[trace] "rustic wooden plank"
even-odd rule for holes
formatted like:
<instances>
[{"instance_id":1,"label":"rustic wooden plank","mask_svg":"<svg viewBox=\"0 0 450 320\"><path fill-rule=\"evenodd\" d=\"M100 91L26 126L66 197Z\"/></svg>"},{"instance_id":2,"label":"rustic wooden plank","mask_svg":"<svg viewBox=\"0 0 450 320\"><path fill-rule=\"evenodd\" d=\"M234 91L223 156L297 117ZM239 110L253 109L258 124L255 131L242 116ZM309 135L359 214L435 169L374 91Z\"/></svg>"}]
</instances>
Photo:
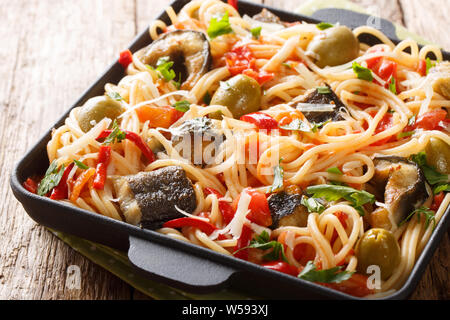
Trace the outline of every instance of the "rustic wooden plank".
<instances>
[{"instance_id":1,"label":"rustic wooden plank","mask_svg":"<svg viewBox=\"0 0 450 320\"><path fill-rule=\"evenodd\" d=\"M2 115L0 122L0 156L2 167L0 174L0 191L3 196L0 205L0 220L2 245L0 249L0 299L126 299L130 297L130 287L108 272L78 254L28 217L19 203L15 200L9 187L9 175L15 163L25 152L49 127L116 57L118 51L128 43L135 33L133 3L125 1L55 1L21 0L0 3L0 11L3 18L0 34L4 42L0 49L0 56L3 62L0 68L4 81L0 85L0 108ZM81 273L81 290L70 290L65 287L66 271L69 265L79 266Z\"/></svg>"},{"instance_id":2,"label":"rustic wooden plank","mask_svg":"<svg viewBox=\"0 0 450 320\"><path fill-rule=\"evenodd\" d=\"M402 6L402 10L404 15L405 24L408 29L441 46L445 50L450 51L450 34L448 33L449 27L450 7L448 2L437 0L429 0L425 1L419 0L399 0Z\"/></svg>"},{"instance_id":3,"label":"rustic wooden plank","mask_svg":"<svg viewBox=\"0 0 450 320\"><path fill-rule=\"evenodd\" d=\"M43 228L31 221L12 195L8 184L9 173L15 163L36 140L98 76L116 57L117 53L129 43L137 32L143 31L150 21L171 2L170 0L152 1L143 0L127 1L115 0L81 1L22 0L0 4L0 13L4 19L0 34L4 43L0 50L0 58L7 62L0 65L4 81L0 82L0 110L3 115L0 119L0 161L4 170L0 172L0 193L6 195L0 205L0 234L3 242L0 248L0 299L129 299L145 299L146 297L103 269L97 266L71 249ZM399 1L352 0L364 6L379 5L382 17L399 23L403 22L408 28L449 49L449 36L438 29L446 24L449 8L437 0L429 1L403 0ZM448 274L450 243L448 233L442 242L412 298L417 299L449 299ZM82 273L81 290L70 290L65 287L66 271L69 265L79 266ZM266 4L289 10L299 5L301 1L278 1L264 0ZM434 21L433 26L428 21Z\"/></svg>"}]
</instances>

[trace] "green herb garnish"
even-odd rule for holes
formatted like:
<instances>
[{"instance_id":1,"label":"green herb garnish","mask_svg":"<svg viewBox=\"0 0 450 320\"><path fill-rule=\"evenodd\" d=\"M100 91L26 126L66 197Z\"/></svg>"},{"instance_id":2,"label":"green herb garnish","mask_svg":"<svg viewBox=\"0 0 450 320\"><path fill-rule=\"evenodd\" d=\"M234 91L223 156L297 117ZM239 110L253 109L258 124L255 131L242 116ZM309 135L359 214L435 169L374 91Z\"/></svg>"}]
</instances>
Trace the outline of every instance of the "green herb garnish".
<instances>
[{"instance_id":1,"label":"green herb garnish","mask_svg":"<svg viewBox=\"0 0 450 320\"><path fill-rule=\"evenodd\" d=\"M221 35L228 34L233 32L233 30L230 25L228 12L225 12L225 13L220 20L217 20L217 18L212 18L210 22L210 24L207 30L207 33L211 40Z\"/></svg>"},{"instance_id":2,"label":"green herb garnish","mask_svg":"<svg viewBox=\"0 0 450 320\"><path fill-rule=\"evenodd\" d=\"M323 22L319 23L315 26L320 30L324 30L332 27L335 25L329 23Z\"/></svg>"},{"instance_id":3,"label":"green herb garnish","mask_svg":"<svg viewBox=\"0 0 450 320\"><path fill-rule=\"evenodd\" d=\"M287 262L287 259L284 252L284 247L281 243L274 240L270 241L270 237L268 233L264 230L261 234L257 236L251 241L249 245L234 252L233 254L241 250L252 248L266 250L273 248L273 250L263 256L263 259L267 261L275 261L281 259Z\"/></svg>"},{"instance_id":4,"label":"green herb garnish","mask_svg":"<svg viewBox=\"0 0 450 320\"><path fill-rule=\"evenodd\" d=\"M309 213L316 212L320 214L325 210L325 207L318 199L311 197L302 196L301 200L301 204L307 208Z\"/></svg>"},{"instance_id":5,"label":"green herb garnish","mask_svg":"<svg viewBox=\"0 0 450 320\"><path fill-rule=\"evenodd\" d=\"M211 102L212 97L211 96L209 92L207 91L203 97L203 102L207 105L209 105Z\"/></svg>"},{"instance_id":6,"label":"green herb garnish","mask_svg":"<svg viewBox=\"0 0 450 320\"><path fill-rule=\"evenodd\" d=\"M322 185L309 186L306 190L307 193L317 198L322 198L328 201L336 201L342 199L349 201L354 208L363 216L364 212L362 208L363 205L369 203L375 203L375 196L370 193L363 190L357 190L353 188L346 186L334 185L322 184Z\"/></svg>"},{"instance_id":7,"label":"green herb garnish","mask_svg":"<svg viewBox=\"0 0 450 320\"><path fill-rule=\"evenodd\" d=\"M281 160L280 158L279 163L275 168L274 166L274 178L273 183L270 189L270 192L275 192L283 188L284 181L283 180L284 175L284 171L282 167L281 168L281 164L282 158Z\"/></svg>"},{"instance_id":8,"label":"green herb garnish","mask_svg":"<svg viewBox=\"0 0 450 320\"><path fill-rule=\"evenodd\" d=\"M425 219L425 228L426 230L432 221L433 223L433 229L434 229L436 225L435 216L435 212L427 207L423 206L421 206L406 217L405 220L401 221L398 225L399 227L410 220L415 213L419 222L421 220L421 216L423 215Z\"/></svg>"},{"instance_id":9,"label":"green herb garnish","mask_svg":"<svg viewBox=\"0 0 450 320\"><path fill-rule=\"evenodd\" d=\"M190 102L186 100L181 100L183 101L178 101L174 104L171 106L173 107L177 110L183 112L187 112L190 108Z\"/></svg>"},{"instance_id":10,"label":"green herb garnish","mask_svg":"<svg viewBox=\"0 0 450 320\"><path fill-rule=\"evenodd\" d=\"M369 69L362 66L356 62L353 62L352 67L353 70L357 76L358 79L360 79L368 81L372 81L373 79L372 71Z\"/></svg>"},{"instance_id":11,"label":"green herb garnish","mask_svg":"<svg viewBox=\"0 0 450 320\"><path fill-rule=\"evenodd\" d=\"M343 267L339 266L324 270L318 270L312 261L309 261L307 264L297 277L308 281L322 283L339 283L346 280L350 279L354 272L340 271Z\"/></svg>"},{"instance_id":12,"label":"green herb garnish","mask_svg":"<svg viewBox=\"0 0 450 320\"><path fill-rule=\"evenodd\" d=\"M396 86L396 82L394 77L391 77L391 80L389 84L389 89L393 94L397 94Z\"/></svg>"},{"instance_id":13,"label":"green herb garnish","mask_svg":"<svg viewBox=\"0 0 450 320\"><path fill-rule=\"evenodd\" d=\"M326 171L329 173L341 175L343 175L342 171L339 168L335 167L331 167L333 168L328 168Z\"/></svg>"},{"instance_id":14,"label":"green herb garnish","mask_svg":"<svg viewBox=\"0 0 450 320\"><path fill-rule=\"evenodd\" d=\"M438 194L443 191L445 192L449 192L450 190L450 184L446 183L441 183L436 185L433 191L434 194Z\"/></svg>"},{"instance_id":15,"label":"green herb garnish","mask_svg":"<svg viewBox=\"0 0 450 320\"><path fill-rule=\"evenodd\" d=\"M49 192L55 187L58 185L61 179L65 168L63 164L60 170L58 170L57 162L55 159L50 165L46 172L44 177L40 182L38 186L37 194L41 196L44 196Z\"/></svg>"},{"instance_id":16,"label":"green herb garnish","mask_svg":"<svg viewBox=\"0 0 450 320\"><path fill-rule=\"evenodd\" d=\"M316 132L326 124L332 121L330 120L326 120L328 121L321 122L315 123L317 122L312 122L313 126L311 129L311 130L314 134Z\"/></svg>"},{"instance_id":17,"label":"green herb garnish","mask_svg":"<svg viewBox=\"0 0 450 320\"><path fill-rule=\"evenodd\" d=\"M167 83L168 82L172 80L176 77L175 71L172 68L174 62L169 60L171 58L167 57L161 57L163 58L159 58L157 62L156 69L164 79Z\"/></svg>"},{"instance_id":18,"label":"green herb garnish","mask_svg":"<svg viewBox=\"0 0 450 320\"><path fill-rule=\"evenodd\" d=\"M112 127L112 132L107 136L102 144L105 145L111 144L118 143L125 139L126 137L126 133L120 129L120 128L116 120L114 120Z\"/></svg>"},{"instance_id":19,"label":"green herb garnish","mask_svg":"<svg viewBox=\"0 0 450 320\"><path fill-rule=\"evenodd\" d=\"M250 30L253 38L258 39L259 39L262 28L261 26L253 28Z\"/></svg>"},{"instance_id":20,"label":"green herb garnish","mask_svg":"<svg viewBox=\"0 0 450 320\"><path fill-rule=\"evenodd\" d=\"M401 132L397 134L397 139L402 139L400 138L408 137L414 134L416 132L414 131L409 131L405 132Z\"/></svg>"},{"instance_id":21,"label":"green herb garnish","mask_svg":"<svg viewBox=\"0 0 450 320\"><path fill-rule=\"evenodd\" d=\"M322 122L318 123L312 122L311 121L312 127L310 126L305 122L299 119L294 119L292 122L286 125L282 126L280 126L281 129L297 131L308 132L312 132L314 133L318 131L318 129L322 127L329 122L331 121L329 120Z\"/></svg>"},{"instance_id":22,"label":"green herb garnish","mask_svg":"<svg viewBox=\"0 0 450 320\"><path fill-rule=\"evenodd\" d=\"M436 63L431 61L431 60L428 56L426 59L426 74L428 75L430 69L436 65Z\"/></svg>"},{"instance_id":23,"label":"green herb garnish","mask_svg":"<svg viewBox=\"0 0 450 320\"><path fill-rule=\"evenodd\" d=\"M123 99L119 93L115 92L108 92L107 94L110 98L114 100L119 101L123 100Z\"/></svg>"},{"instance_id":24,"label":"green herb garnish","mask_svg":"<svg viewBox=\"0 0 450 320\"><path fill-rule=\"evenodd\" d=\"M76 160L74 160L75 165L79 168L83 170L85 170L89 168L89 167L80 161Z\"/></svg>"},{"instance_id":25,"label":"green herb garnish","mask_svg":"<svg viewBox=\"0 0 450 320\"><path fill-rule=\"evenodd\" d=\"M330 89L326 86L323 86L315 88L317 89L318 93L323 94L327 94L331 93Z\"/></svg>"},{"instance_id":26,"label":"green herb garnish","mask_svg":"<svg viewBox=\"0 0 450 320\"><path fill-rule=\"evenodd\" d=\"M423 151L417 154L411 155L409 159L416 163L417 163L420 168L421 168L428 183L431 185L439 184L444 183L448 183L448 175L440 173L433 167L429 165L428 164L426 158L426 153Z\"/></svg>"}]
</instances>

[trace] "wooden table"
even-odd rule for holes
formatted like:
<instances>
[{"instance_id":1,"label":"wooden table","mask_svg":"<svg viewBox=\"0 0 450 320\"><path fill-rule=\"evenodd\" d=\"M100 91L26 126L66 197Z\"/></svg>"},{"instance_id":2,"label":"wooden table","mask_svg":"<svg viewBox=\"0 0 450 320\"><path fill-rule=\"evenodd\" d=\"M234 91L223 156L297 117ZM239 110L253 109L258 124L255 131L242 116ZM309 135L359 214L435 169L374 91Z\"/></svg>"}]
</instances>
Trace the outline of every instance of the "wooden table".
<instances>
[{"instance_id":1,"label":"wooden table","mask_svg":"<svg viewBox=\"0 0 450 320\"><path fill-rule=\"evenodd\" d=\"M167 0L95 0L21 0L11 1L1 0L0 5L0 37L2 41L0 48L0 111L0 194L4 195L0 205L0 299L140 299L146 297L118 278L84 258L45 229L31 220L13 196L9 186L9 175L14 165L36 141L98 76L117 58L117 54L163 10L171 1ZM377 6L382 16L402 25L430 40L442 45L444 49L450 50L449 22L450 6L446 0L352 0L364 6ZM450 241L447 233L414 294L412 299L449 299L449 267ZM81 291L65 288L66 271L69 265L79 265L82 275ZM291 10L304 1L265 0L266 4Z\"/></svg>"}]
</instances>

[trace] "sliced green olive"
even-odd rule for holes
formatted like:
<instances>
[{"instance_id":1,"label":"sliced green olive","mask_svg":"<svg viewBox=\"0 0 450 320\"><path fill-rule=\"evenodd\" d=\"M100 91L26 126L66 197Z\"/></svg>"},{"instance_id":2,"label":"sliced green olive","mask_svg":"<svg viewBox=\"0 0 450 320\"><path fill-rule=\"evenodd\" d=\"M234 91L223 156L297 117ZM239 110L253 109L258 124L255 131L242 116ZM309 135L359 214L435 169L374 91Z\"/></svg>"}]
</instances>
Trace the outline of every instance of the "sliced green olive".
<instances>
[{"instance_id":1,"label":"sliced green olive","mask_svg":"<svg viewBox=\"0 0 450 320\"><path fill-rule=\"evenodd\" d=\"M80 127L84 132L88 132L94 125L100 121L105 118L115 119L124 112L124 109L119 102L112 99L107 96L99 96L90 99L82 106L78 114L78 120Z\"/></svg>"},{"instance_id":2,"label":"sliced green olive","mask_svg":"<svg viewBox=\"0 0 450 320\"><path fill-rule=\"evenodd\" d=\"M393 234L387 230L379 228L373 228L364 233L364 234L358 242L356 248L356 256L358 260L358 264L357 269L360 273L365 274L367 273L367 268L372 265L379 266L381 274L381 279L384 280L388 279L393 273L395 269L400 263L400 248L398 243Z\"/></svg>"},{"instance_id":3,"label":"sliced green olive","mask_svg":"<svg viewBox=\"0 0 450 320\"><path fill-rule=\"evenodd\" d=\"M337 26L325 30L316 35L309 44L307 48L307 53L321 69L327 66L335 66L344 64L353 60L359 56L359 42L350 29L344 26Z\"/></svg>"},{"instance_id":4,"label":"sliced green olive","mask_svg":"<svg viewBox=\"0 0 450 320\"><path fill-rule=\"evenodd\" d=\"M430 139L425 149L428 164L434 167L439 172L443 174L450 174L450 146L440 139L436 138L430 138Z\"/></svg>"},{"instance_id":5,"label":"sliced green olive","mask_svg":"<svg viewBox=\"0 0 450 320\"><path fill-rule=\"evenodd\" d=\"M240 118L241 116L249 113L258 111L261 104L261 88L257 81L245 75L237 75L232 78L222 83L213 96L211 101L211 105L219 105L226 106L234 116L234 118Z\"/></svg>"}]
</instances>

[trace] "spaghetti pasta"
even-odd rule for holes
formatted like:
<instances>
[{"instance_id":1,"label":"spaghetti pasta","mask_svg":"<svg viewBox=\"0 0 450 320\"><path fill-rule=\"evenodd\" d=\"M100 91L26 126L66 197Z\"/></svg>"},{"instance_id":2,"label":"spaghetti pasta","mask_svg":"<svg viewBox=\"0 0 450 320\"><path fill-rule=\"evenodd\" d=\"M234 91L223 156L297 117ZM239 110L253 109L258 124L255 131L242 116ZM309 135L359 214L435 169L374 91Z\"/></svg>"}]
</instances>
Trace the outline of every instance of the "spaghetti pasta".
<instances>
[{"instance_id":1,"label":"spaghetti pasta","mask_svg":"<svg viewBox=\"0 0 450 320\"><path fill-rule=\"evenodd\" d=\"M170 25L158 20L149 26L150 37L160 46L158 50L143 49L133 54L133 62L126 67L126 76L116 84L106 84L103 105L94 111L83 106L73 109L63 125L54 130L47 147L48 159L60 168L77 160L87 166L92 177L75 191L74 181L87 170L75 165L66 181L69 193L63 201L89 211L134 224L150 215L143 203L153 185L164 185L166 177L158 176L160 169L175 167L186 176L176 181L191 191L177 194L175 189L164 189L166 199L177 196L181 204L172 208L171 215L182 216L187 224L179 228L166 227L163 220L156 229L167 236L264 265L268 257L296 267L301 278L307 262L313 263L317 270L335 270L335 274L345 271L349 276L337 286L332 283L324 284L351 294L373 296L394 292L402 286L431 235L449 205L450 141L448 126L450 68L437 47L429 45L420 48L414 40L408 38L396 45L378 30L365 26L350 30L340 25L321 31L316 25L304 22L284 23L266 11L264 18L240 16L234 7L217 0L193 0L176 13L170 6L166 11L171 21ZM384 256L381 262L381 286L354 291L351 282L355 275L363 275L369 285L370 273L362 268L367 255ZM103 191L94 189L93 181L100 146L107 143L111 146L111 158ZM338 47L350 37L357 44L356 55L349 57L325 44L325 40ZM358 43L357 37L363 34L375 36L381 43L373 46ZM389 241L390 250L380 253L380 242ZM155 154L155 162L144 155L146 146ZM282 244L282 254L274 256L274 243ZM109 109L121 108L120 117L111 117ZM170 43L172 34L185 38L183 42ZM157 200L160 211L174 205ZM196 73L196 82L184 82L191 73ZM331 62L328 52L338 56L339 62ZM106 129L109 134L104 142L98 138ZM140 136L142 143L131 139L132 132ZM150 180L144 173L154 173L157 181ZM187 143L178 141L177 137L189 138ZM99 113L104 115L99 119L92 116ZM148 56L158 51L158 57ZM194 206L187 203L194 198Z\"/></svg>"}]
</instances>

